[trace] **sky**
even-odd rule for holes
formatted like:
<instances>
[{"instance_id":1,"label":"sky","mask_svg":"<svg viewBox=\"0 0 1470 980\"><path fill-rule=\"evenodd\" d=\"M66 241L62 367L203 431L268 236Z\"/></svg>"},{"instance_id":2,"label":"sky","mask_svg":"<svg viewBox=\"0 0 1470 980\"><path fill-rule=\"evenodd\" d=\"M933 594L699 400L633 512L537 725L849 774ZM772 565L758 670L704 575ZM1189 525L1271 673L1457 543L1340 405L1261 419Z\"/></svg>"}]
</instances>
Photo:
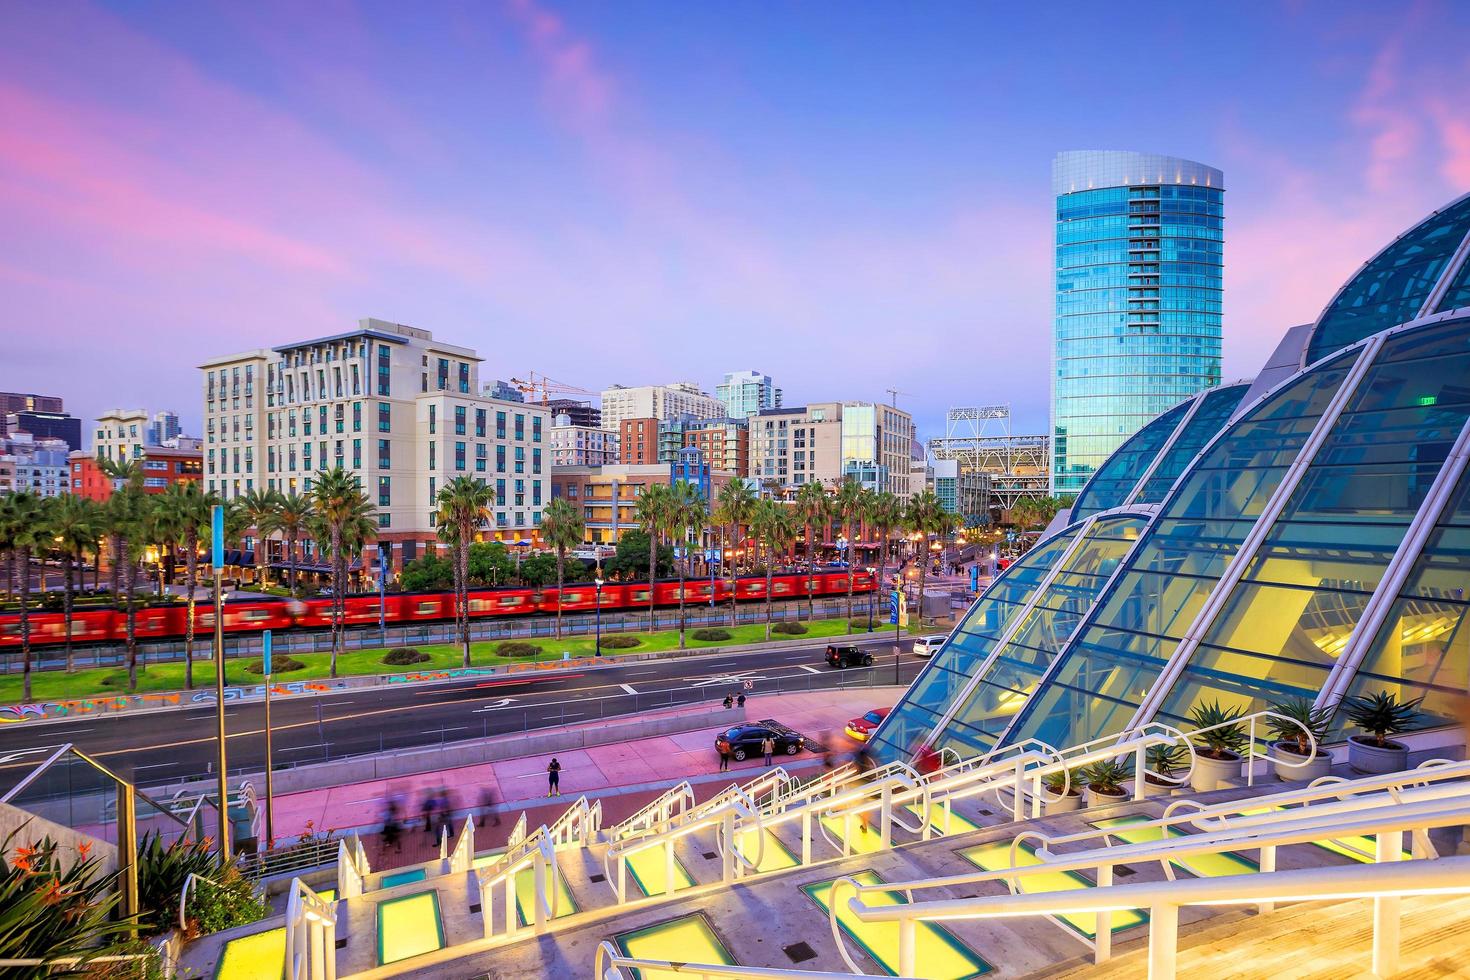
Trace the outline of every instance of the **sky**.
<instances>
[{"instance_id":1,"label":"sky","mask_svg":"<svg viewBox=\"0 0 1470 980\"><path fill-rule=\"evenodd\" d=\"M1223 168L1226 184L1225 379L1253 375L1286 327L1310 320L1361 262L1417 220L1470 188L1470 3L1049 4L824 2L369 2L99 3L11 0L0 12L0 296L0 389L59 394L84 419L112 406L175 409L194 433L202 413L199 363L209 357L344 331L367 315L421 327L483 355L482 379L539 374L586 389L690 379L712 390L724 372L754 368L773 375L789 402L891 398L914 413L922 436L940 434L948 405L1011 404L1017 433L1046 430L1052 312L1050 160L1059 149L1129 149L1178 155Z\"/></svg>"}]
</instances>

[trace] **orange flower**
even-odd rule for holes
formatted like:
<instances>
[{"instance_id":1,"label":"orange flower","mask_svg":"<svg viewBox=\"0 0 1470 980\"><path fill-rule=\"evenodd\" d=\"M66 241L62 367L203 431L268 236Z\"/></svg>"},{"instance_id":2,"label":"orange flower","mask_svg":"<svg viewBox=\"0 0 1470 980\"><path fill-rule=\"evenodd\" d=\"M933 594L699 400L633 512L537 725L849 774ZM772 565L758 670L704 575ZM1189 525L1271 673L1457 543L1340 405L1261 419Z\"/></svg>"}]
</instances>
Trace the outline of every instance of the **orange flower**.
<instances>
[{"instance_id":1,"label":"orange flower","mask_svg":"<svg viewBox=\"0 0 1470 980\"><path fill-rule=\"evenodd\" d=\"M48 883L41 897L43 904L48 905L54 905L61 901L63 894L58 881L52 878Z\"/></svg>"},{"instance_id":2,"label":"orange flower","mask_svg":"<svg viewBox=\"0 0 1470 980\"><path fill-rule=\"evenodd\" d=\"M82 841L78 846L78 851L81 859L86 860L90 855L92 848L92 842L88 841Z\"/></svg>"}]
</instances>

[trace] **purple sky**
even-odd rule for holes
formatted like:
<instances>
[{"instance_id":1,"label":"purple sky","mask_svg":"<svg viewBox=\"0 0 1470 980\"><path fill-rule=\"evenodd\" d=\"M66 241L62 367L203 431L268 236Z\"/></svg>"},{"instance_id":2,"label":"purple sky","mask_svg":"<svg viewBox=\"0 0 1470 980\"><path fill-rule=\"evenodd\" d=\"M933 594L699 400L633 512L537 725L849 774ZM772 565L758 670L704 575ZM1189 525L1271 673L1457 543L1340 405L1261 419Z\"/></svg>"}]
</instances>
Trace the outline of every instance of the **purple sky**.
<instances>
[{"instance_id":1,"label":"purple sky","mask_svg":"<svg viewBox=\"0 0 1470 980\"><path fill-rule=\"evenodd\" d=\"M775 375L791 401L883 397L894 386L929 436L949 404L1013 403L1019 431L1045 428L1051 312L1049 160L1061 148L1123 148L1172 153L1220 166L1227 175L1225 377L1253 374L1285 326L1312 318L1347 274L1391 237L1470 186L1470 4L1307 3L1135 6L978 4L593 2L100 4L35 1L0 7L0 285L8 307L0 344L0 389L58 393L85 419L111 404L176 409L198 431L201 358L348 329L364 315L411 323L483 353L485 378L540 372L588 388L689 378L712 388L723 371L755 367Z\"/></svg>"}]
</instances>

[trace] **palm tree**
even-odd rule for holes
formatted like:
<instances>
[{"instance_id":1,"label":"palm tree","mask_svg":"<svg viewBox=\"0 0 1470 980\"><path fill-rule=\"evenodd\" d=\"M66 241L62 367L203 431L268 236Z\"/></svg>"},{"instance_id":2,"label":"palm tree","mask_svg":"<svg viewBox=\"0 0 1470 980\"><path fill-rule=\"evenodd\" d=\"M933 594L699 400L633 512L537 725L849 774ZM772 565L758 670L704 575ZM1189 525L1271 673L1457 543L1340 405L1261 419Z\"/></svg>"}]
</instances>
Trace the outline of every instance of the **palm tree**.
<instances>
[{"instance_id":1,"label":"palm tree","mask_svg":"<svg viewBox=\"0 0 1470 980\"><path fill-rule=\"evenodd\" d=\"M361 490L356 477L339 466L318 472L310 492L319 531L319 541L324 544L330 557L333 595L330 676L336 678L345 610L345 594L347 575L346 545L348 536L376 511Z\"/></svg>"},{"instance_id":2,"label":"palm tree","mask_svg":"<svg viewBox=\"0 0 1470 980\"><path fill-rule=\"evenodd\" d=\"M130 482L109 497L107 513L109 531L119 543L115 561L123 563L122 587L125 593L123 601L125 614L127 660L130 692L135 691L137 686L137 663L136 618L137 606L136 585L139 566L147 536L151 510L155 506L153 498L143 492L140 486Z\"/></svg>"},{"instance_id":3,"label":"palm tree","mask_svg":"<svg viewBox=\"0 0 1470 980\"><path fill-rule=\"evenodd\" d=\"M749 521L751 512L758 498L754 490L742 480L736 479L726 483L717 496L716 519L722 526L722 560L729 572L731 581L730 602L730 626L735 627L737 620L737 574L736 563L731 561L724 537L723 527L729 527L729 540L740 540L740 528Z\"/></svg>"},{"instance_id":4,"label":"palm tree","mask_svg":"<svg viewBox=\"0 0 1470 980\"><path fill-rule=\"evenodd\" d=\"M459 630L463 653L463 667L470 667L469 611L468 606L468 553L474 536L485 523L494 500L493 490L486 484L467 476L461 476L453 479L440 489L437 497L438 523L442 529L448 529L453 550L456 603L456 625Z\"/></svg>"},{"instance_id":5,"label":"palm tree","mask_svg":"<svg viewBox=\"0 0 1470 980\"><path fill-rule=\"evenodd\" d=\"M103 473L111 479L113 484L113 496L125 489L142 489L143 471L140 461L118 458L99 457L98 464ZM119 594L121 571L121 562L125 560L125 542L118 530L114 527L109 533L109 548L112 558L110 573L110 587L115 602L119 600Z\"/></svg>"},{"instance_id":6,"label":"palm tree","mask_svg":"<svg viewBox=\"0 0 1470 980\"><path fill-rule=\"evenodd\" d=\"M846 476L840 485L835 496L834 507L836 514L843 525L848 544L846 556L847 563L846 616L848 621L847 632L852 633L852 611L857 533L862 516L865 511L868 493L858 480L851 476Z\"/></svg>"},{"instance_id":7,"label":"palm tree","mask_svg":"<svg viewBox=\"0 0 1470 980\"><path fill-rule=\"evenodd\" d=\"M584 521L581 512L565 498L559 497L550 501L543 514L540 530L542 540L556 550L557 564L557 611L555 633L557 639L561 639L565 559L567 551L582 543L585 529Z\"/></svg>"},{"instance_id":8,"label":"palm tree","mask_svg":"<svg viewBox=\"0 0 1470 980\"><path fill-rule=\"evenodd\" d=\"M770 499L761 499L755 505L749 519L751 533L766 547L765 576L766 623L765 640L770 641L773 613L773 574L775 554L788 546L794 541L796 524L793 514L787 506Z\"/></svg>"},{"instance_id":9,"label":"palm tree","mask_svg":"<svg viewBox=\"0 0 1470 980\"><path fill-rule=\"evenodd\" d=\"M275 490L252 489L235 499L235 505L241 517L256 531L254 552L255 584L257 588L265 586L266 552L266 540L278 511L280 496Z\"/></svg>"},{"instance_id":10,"label":"palm tree","mask_svg":"<svg viewBox=\"0 0 1470 980\"><path fill-rule=\"evenodd\" d=\"M689 564L689 531L702 527L707 510L704 498L697 488L685 480L678 480L671 486L665 509L665 527L676 544L683 540L684 556L683 561L676 561L679 577L679 616L680 650L685 647L686 614L685 607L685 581Z\"/></svg>"},{"instance_id":11,"label":"palm tree","mask_svg":"<svg viewBox=\"0 0 1470 980\"><path fill-rule=\"evenodd\" d=\"M312 513L312 501L310 497L302 496L294 493L278 495L275 512L269 520L271 532L282 532L286 547L286 556L289 567L289 588L294 597L297 589L298 544Z\"/></svg>"},{"instance_id":12,"label":"palm tree","mask_svg":"<svg viewBox=\"0 0 1470 980\"><path fill-rule=\"evenodd\" d=\"M803 484L797 492L795 500L795 515L804 525L808 578L809 619L815 619L814 594L816 554L816 541L815 532L819 527L824 537L829 526L832 513L832 502L820 482L812 481Z\"/></svg>"},{"instance_id":13,"label":"palm tree","mask_svg":"<svg viewBox=\"0 0 1470 980\"><path fill-rule=\"evenodd\" d=\"M928 539L930 534L937 534L942 538L953 526L954 517L944 509L932 488L926 488L911 498L907 510L908 524L921 535L916 555L919 571L918 606L920 620L922 624L926 576L929 563Z\"/></svg>"},{"instance_id":14,"label":"palm tree","mask_svg":"<svg viewBox=\"0 0 1470 980\"><path fill-rule=\"evenodd\" d=\"M172 512L178 542L182 543L186 588L185 689L192 689L192 665L196 626L196 595L199 583L199 554L202 538L212 521L212 508L221 502L214 492L204 492L196 481L171 483L160 497L159 506Z\"/></svg>"},{"instance_id":15,"label":"palm tree","mask_svg":"<svg viewBox=\"0 0 1470 980\"><path fill-rule=\"evenodd\" d=\"M649 554L648 597L650 618L648 631L653 633L655 625L654 619L657 563L657 552L661 533L666 525L671 491L667 485L654 484L644 487L639 497L635 511L635 517L640 527L649 537Z\"/></svg>"},{"instance_id":16,"label":"palm tree","mask_svg":"<svg viewBox=\"0 0 1470 980\"><path fill-rule=\"evenodd\" d=\"M65 494L58 499L51 512L51 524L49 531L62 555L64 574L64 587L63 604L65 639L66 671L71 674L74 670L72 640L74 615L74 591L77 586L76 574L81 565L83 550L95 547L98 537L96 522L98 517L96 504L86 498Z\"/></svg>"},{"instance_id":17,"label":"palm tree","mask_svg":"<svg viewBox=\"0 0 1470 980\"><path fill-rule=\"evenodd\" d=\"M8 496L0 505L0 545L10 556L18 583L19 611L19 625L23 663L22 697L28 702L31 698L31 656L29 610L30 581L29 566L32 555L50 545L48 506L39 495L28 492L20 492Z\"/></svg>"},{"instance_id":18,"label":"palm tree","mask_svg":"<svg viewBox=\"0 0 1470 980\"><path fill-rule=\"evenodd\" d=\"M176 555L178 542L182 535L183 528L178 514L161 495L150 496L145 522L141 529L142 544L156 546L158 555L157 576L157 593L160 599L165 593L166 552L172 550Z\"/></svg>"}]
</instances>

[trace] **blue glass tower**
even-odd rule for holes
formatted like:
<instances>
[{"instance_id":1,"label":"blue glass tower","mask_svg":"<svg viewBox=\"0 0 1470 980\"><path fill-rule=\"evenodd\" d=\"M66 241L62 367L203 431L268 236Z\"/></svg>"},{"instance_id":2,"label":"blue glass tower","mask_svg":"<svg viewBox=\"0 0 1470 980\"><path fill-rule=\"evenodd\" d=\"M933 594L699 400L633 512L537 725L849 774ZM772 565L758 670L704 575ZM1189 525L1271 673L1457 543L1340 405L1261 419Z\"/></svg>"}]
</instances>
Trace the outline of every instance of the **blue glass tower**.
<instances>
[{"instance_id":1,"label":"blue glass tower","mask_svg":"<svg viewBox=\"0 0 1470 980\"><path fill-rule=\"evenodd\" d=\"M1213 167L1172 157L1123 151L1064 151L1053 160L1053 187L1056 198L1056 297L1052 389L1053 456L1051 477L1053 494L1076 494L1105 460L1145 424L1178 403L1220 382L1224 175Z\"/></svg>"}]
</instances>

